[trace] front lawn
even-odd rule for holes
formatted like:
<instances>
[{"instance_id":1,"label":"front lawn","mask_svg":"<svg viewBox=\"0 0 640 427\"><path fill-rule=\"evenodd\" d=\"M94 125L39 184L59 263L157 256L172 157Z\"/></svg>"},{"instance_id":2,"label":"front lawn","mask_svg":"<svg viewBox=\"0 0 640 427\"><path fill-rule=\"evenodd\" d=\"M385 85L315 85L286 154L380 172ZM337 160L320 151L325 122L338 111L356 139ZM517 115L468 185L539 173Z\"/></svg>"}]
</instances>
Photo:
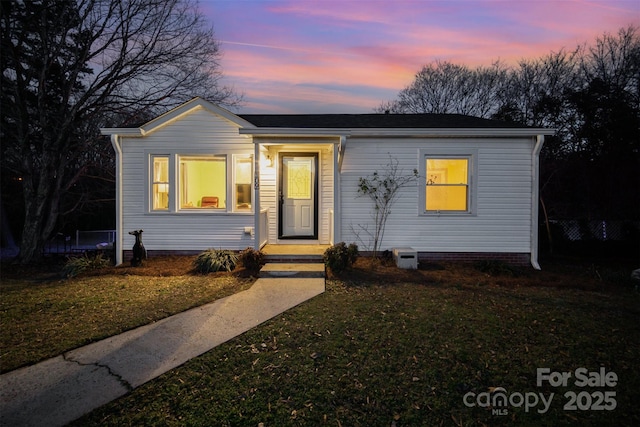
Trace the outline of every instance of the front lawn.
<instances>
[{"instance_id":1,"label":"front lawn","mask_svg":"<svg viewBox=\"0 0 640 427\"><path fill-rule=\"evenodd\" d=\"M355 269L339 278L328 279L326 292L146 384L75 422L77 426L107 425L322 426L550 425L640 425L640 409L637 396L640 389L640 296L632 287L625 270L578 264L546 265L544 271L509 271L498 265L485 265L483 270L465 265L424 265L421 271L399 271L394 268L367 265L366 260L359 260ZM114 288L142 283L158 290L145 292L154 295L170 277L146 277L107 275L105 281L125 280ZM553 387L547 379L537 386L537 368L549 368L553 380L563 373L571 374L566 386ZM593 385L581 385L579 368L592 372L614 373L618 380L612 385L610 376L604 386L596 385L595 374L586 374ZM490 390L507 398L507 404L486 408ZM163 311L170 298L155 302L155 311ZM5 296L3 290L2 322L7 326ZM203 278L186 275L182 280ZM71 281L49 286L68 286ZM13 351L3 345L3 353Z\"/></svg>"},{"instance_id":2,"label":"front lawn","mask_svg":"<svg viewBox=\"0 0 640 427\"><path fill-rule=\"evenodd\" d=\"M255 279L236 273L218 273L205 276L192 273L193 257L160 257L148 259L144 267L132 268L126 266L112 267L70 279L62 279L59 274L63 266L52 263L28 268L3 265L0 287L0 371L4 372L49 358L75 348L169 316L232 294L249 287Z\"/></svg>"}]
</instances>

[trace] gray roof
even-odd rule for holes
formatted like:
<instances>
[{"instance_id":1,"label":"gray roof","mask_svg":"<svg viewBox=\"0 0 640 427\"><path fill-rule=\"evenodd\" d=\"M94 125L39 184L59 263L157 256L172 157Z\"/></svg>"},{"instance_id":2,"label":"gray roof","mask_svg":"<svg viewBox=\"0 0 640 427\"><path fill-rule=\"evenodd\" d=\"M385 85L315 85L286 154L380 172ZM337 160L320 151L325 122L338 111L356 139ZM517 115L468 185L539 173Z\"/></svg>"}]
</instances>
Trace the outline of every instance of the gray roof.
<instances>
[{"instance_id":1,"label":"gray roof","mask_svg":"<svg viewBox=\"0 0 640 427\"><path fill-rule=\"evenodd\" d=\"M527 126L521 124L496 120L485 119L476 117L458 114L239 114L238 116L258 127L271 128L303 128L346 129L369 128L526 128Z\"/></svg>"}]
</instances>

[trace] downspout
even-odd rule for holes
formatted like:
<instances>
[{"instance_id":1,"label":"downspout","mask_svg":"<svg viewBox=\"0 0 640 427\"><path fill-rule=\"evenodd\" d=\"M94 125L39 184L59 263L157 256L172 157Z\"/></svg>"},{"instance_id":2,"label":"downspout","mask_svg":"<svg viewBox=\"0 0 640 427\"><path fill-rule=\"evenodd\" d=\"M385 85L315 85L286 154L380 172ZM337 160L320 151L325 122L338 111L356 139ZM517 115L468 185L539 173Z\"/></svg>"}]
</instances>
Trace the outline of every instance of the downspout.
<instances>
[{"instance_id":1,"label":"downspout","mask_svg":"<svg viewBox=\"0 0 640 427\"><path fill-rule=\"evenodd\" d=\"M532 267L537 270L542 270L538 262L538 226L539 204L539 157L544 141L544 135L536 135L536 142L532 154L532 193L531 220L531 246L530 250L531 262Z\"/></svg>"},{"instance_id":2,"label":"downspout","mask_svg":"<svg viewBox=\"0 0 640 427\"><path fill-rule=\"evenodd\" d=\"M347 141L347 136L344 135L340 137L340 140L338 152L338 172L340 173L342 169L342 165L346 149Z\"/></svg>"},{"instance_id":3,"label":"downspout","mask_svg":"<svg viewBox=\"0 0 640 427\"><path fill-rule=\"evenodd\" d=\"M116 134L111 134L111 142L116 154L116 169L115 173L116 185L116 192L115 196L116 208L116 233L114 245L115 245L115 264L119 265L123 263L123 237L122 233L123 227L123 219L122 186L122 150L120 137Z\"/></svg>"}]
</instances>

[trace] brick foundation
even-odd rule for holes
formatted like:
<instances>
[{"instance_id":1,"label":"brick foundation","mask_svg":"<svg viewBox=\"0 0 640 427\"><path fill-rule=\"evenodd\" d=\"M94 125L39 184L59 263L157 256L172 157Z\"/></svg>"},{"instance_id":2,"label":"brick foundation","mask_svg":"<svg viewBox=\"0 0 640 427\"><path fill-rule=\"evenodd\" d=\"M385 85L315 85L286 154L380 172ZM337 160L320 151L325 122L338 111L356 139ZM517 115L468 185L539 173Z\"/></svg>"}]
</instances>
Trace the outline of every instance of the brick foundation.
<instances>
[{"instance_id":1,"label":"brick foundation","mask_svg":"<svg viewBox=\"0 0 640 427\"><path fill-rule=\"evenodd\" d=\"M501 261L514 266L530 266L530 253L495 253L473 252L469 253L439 252L418 252L418 257L419 261L432 262L441 262L445 261L458 262L466 262L471 263L488 260Z\"/></svg>"},{"instance_id":2,"label":"brick foundation","mask_svg":"<svg viewBox=\"0 0 640 427\"><path fill-rule=\"evenodd\" d=\"M530 266L530 253L510 253L478 252L463 253L455 252L418 252L418 262L460 262L473 263L488 260L502 261L510 265L525 267ZM196 250L147 250L147 257L157 256L180 255L188 255L190 256L197 255L203 251ZM123 253L123 262L130 262L132 255L132 250L125 250ZM367 251L361 251L360 256L370 256L371 253Z\"/></svg>"},{"instance_id":3,"label":"brick foundation","mask_svg":"<svg viewBox=\"0 0 640 427\"><path fill-rule=\"evenodd\" d=\"M147 257L164 256L179 256L183 255L190 256L194 256L204 251L192 250L147 250ZM132 250L123 250L123 263L129 263L132 257Z\"/></svg>"}]
</instances>

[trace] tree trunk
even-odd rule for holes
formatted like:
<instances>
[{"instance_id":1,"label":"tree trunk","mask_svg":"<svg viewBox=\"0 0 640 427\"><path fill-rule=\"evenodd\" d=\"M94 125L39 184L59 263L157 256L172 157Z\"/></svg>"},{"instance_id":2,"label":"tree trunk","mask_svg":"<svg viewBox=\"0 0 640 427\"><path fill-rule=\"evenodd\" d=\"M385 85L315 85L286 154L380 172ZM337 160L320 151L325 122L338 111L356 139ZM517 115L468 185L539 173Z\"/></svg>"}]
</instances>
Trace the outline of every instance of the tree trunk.
<instances>
[{"instance_id":1,"label":"tree trunk","mask_svg":"<svg viewBox=\"0 0 640 427\"><path fill-rule=\"evenodd\" d=\"M37 187L32 186L30 180L25 180L24 190L25 218L21 239L20 250L18 258L19 262L24 265L33 263L41 259L44 247L46 242L52 234L58 220L59 212L59 198L60 191L59 187L60 183L57 179L49 179L42 177Z\"/></svg>"},{"instance_id":2,"label":"tree trunk","mask_svg":"<svg viewBox=\"0 0 640 427\"><path fill-rule=\"evenodd\" d=\"M19 262L24 265L32 263L39 260L42 256L44 246L44 242L39 231L41 220L30 215L25 217L25 220L21 239L20 250L18 258Z\"/></svg>"}]
</instances>

